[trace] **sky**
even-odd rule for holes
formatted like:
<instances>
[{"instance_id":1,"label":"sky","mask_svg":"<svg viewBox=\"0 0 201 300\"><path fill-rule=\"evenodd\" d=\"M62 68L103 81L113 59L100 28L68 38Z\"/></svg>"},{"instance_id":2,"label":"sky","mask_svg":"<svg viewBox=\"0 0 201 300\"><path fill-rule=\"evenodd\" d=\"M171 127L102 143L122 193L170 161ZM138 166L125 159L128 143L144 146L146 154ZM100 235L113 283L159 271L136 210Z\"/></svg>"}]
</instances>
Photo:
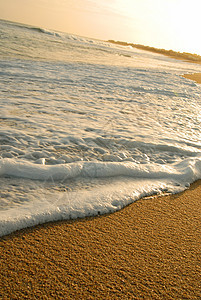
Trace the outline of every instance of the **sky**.
<instances>
[{"instance_id":1,"label":"sky","mask_svg":"<svg viewBox=\"0 0 201 300\"><path fill-rule=\"evenodd\" d=\"M196 53L201 55L201 40L200 36L201 22L201 0L0 0L0 19L4 19L46 28L98 39L105 40L111 39L152 46L159 48L172 49L178 51Z\"/></svg>"}]
</instances>

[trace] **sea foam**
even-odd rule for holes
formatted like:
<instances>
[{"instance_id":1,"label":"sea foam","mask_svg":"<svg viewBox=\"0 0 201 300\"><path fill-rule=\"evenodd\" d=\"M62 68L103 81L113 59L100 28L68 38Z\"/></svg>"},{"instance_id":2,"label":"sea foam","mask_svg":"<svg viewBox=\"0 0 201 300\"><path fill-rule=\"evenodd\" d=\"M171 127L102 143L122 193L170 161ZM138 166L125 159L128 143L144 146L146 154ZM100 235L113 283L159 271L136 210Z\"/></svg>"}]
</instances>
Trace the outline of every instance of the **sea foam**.
<instances>
[{"instance_id":1,"label":"sea foam","mask_svg":"<svg viewBox=\"0 0 201 300\"><path fill-rule=\"evenodd\" d=\"M72 163L53 166L42 165L38 165L28 162L17 162L10 159L5 159L0 161L0 175L6 177L26 178L26 180L40 180L42 183L41 187L36 181L34 193L27 193L29 200L19 206L15 205L6 208L0 216L0 236L11 233L12 231L39 224L51 221L72 219L114 212L139 199L146 196L156 194L181 192L186 188L194 181L201 178L201 157L197 157L192 159L187 159L177 164L162 166L158 164L149 164L141 166L131 162L124 163L82 162ZM77 190L64 190L54 189L61 181L63 187L68 187L70 179L74 178L81 182L83 178L88 180L88 184L83 185ZM90 181L94 181L95 178L102 178L106 181L94 185L90 185ZM48 190L47 185L48 181L54 182L53 188Z\"/></svg>"},{"instance_id":2,"label":"sea foam","mask_svg":"<svg viewBox=\"0 0 201 300\"><path fill-rule=\"evenodd\" d=\"M113 177L124 176L136 178L149 178L160 179L160 178L177 180L178 182L191 183L197 179L201 178L201 154L198 157L185 159L179 163L162 165L154 163L148 163L143 165L132 162L79 162L64 164L53 165L37 164L21 160L17 161L12 159L0 159L0 176L7 176L30 179L37 180L47 180L51 178L56 181L60 180L69 179L80 177L98 178L107 177Z\"/></svg>"}]
</instances>

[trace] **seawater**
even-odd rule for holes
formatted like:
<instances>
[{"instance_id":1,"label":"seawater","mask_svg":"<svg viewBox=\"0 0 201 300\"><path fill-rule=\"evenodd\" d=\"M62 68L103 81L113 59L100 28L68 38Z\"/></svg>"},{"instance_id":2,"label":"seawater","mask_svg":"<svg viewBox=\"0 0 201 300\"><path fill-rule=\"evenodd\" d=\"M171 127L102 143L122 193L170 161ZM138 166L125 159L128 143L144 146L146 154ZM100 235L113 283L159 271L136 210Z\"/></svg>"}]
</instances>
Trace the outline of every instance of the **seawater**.
<instances>
[{"instance_id":1,"label":"seawater","mask_svg":"<svg viewBox=\"0 0 201 300\"><path fill-rule=\"evenodd\" d=\"M183 78L182 74L200 72L200 65L177 60L157 54L128 47L113 45L106 42L1 20L0 25L0 198L0 237L19 229L50 221L97 215L116 211L144 196L165 193L176 193L184 190L195 180L201 178L201 136L200 132L201 110L201 86L193 81Z\"/></svg>"}]
</instances>

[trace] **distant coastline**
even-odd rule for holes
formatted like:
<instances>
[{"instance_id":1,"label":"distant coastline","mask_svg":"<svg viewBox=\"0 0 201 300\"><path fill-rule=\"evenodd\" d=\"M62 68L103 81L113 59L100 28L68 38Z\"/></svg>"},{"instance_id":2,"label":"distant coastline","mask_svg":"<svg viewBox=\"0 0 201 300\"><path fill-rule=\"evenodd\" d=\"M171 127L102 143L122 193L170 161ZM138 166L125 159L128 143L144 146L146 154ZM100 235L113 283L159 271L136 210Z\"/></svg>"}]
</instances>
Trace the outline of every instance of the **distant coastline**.
<instances>
[{"instance_id":1,"label":"distant coastline","mask_svg":"<svg viewBox=\"0 0 201 300\"><path fill-rule=\"evenodd\" d=\"M139 44L130 43L119 41L109 40L106 42L123 46L132 46L132 47L147 51L153 52L172 57L173 58L182 60L196 63L201 64L201 57L200 55L184 52L178 52L171 50L167 50L143 45Z\"/></svg>"}]
</instances>

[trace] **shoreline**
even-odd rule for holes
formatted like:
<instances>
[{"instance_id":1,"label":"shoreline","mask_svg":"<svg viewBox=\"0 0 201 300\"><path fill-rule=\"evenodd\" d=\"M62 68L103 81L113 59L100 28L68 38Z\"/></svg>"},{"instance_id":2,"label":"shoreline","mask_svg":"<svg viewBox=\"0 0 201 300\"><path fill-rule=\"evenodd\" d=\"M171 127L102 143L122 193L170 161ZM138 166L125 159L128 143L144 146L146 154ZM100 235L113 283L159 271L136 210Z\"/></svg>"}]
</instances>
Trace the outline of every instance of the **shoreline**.
<instances>
[{"instance_id":1,"label":"shoreline","mask_svg":"<svg viewBox=\"0 0 201 300\"><path fill-rule=\"evenodd\" d=\"M165 56L170 57L175 59L198 64L201 64L201 55L191 53L174 51L175 50L169 50L157 48L155 47L147 46L139 44L130 43L119 41L111 40L106 41L106 42L119 45L122 46L131 46L131 47L146 51L148 51L154 53L161 54Z\"/></svg>"},{"instance_id":2,"label":"shoreline","mask_svg":"<svg viewBox=\"0 0 201 300\"><path fill-rule=\"evenodd\" d=\"M186 74L182 75L182 77L192 80L200 84L201 84L201 73L195 73L191 74Z\"/></svg>"},{"instance_id":3,"label":"shoreline","mask_svg":"<svg viewBox=\"0 0 201 300\"><path fill-rule=\"evenodd\" d=\"M200 222L201 208L200 204L201 180L191 184L191 188L179 194L141 199L115 213L98 217L44 224L21 230L0 238L1 252L1 280L0 295L5 299L32 299L36 297L40 299L171 299L201 299L201 263Z\"/></svg>"}]
</instances>

